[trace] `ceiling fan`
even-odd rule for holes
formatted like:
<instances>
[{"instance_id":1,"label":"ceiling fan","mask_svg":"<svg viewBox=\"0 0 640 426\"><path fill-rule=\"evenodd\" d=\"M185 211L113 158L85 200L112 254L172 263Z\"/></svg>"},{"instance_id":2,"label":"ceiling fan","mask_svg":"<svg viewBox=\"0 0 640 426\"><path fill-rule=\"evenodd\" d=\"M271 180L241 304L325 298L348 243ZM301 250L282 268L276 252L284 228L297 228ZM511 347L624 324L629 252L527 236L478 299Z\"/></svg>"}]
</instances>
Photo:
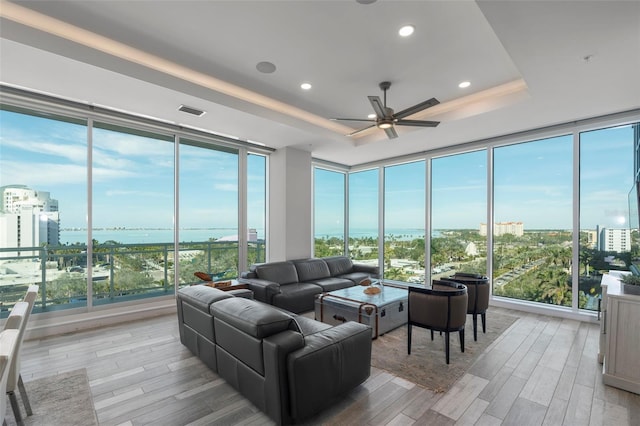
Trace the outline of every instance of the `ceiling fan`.
<instances>
[{"instance_id":1,"label":"ceiling fan","mask_svg":"<svg viewBox=\"0 0 640 426\"><path fill-rule=\"evenodd\" d=\"M440 103L435 97L396 113L386 105L386 93L392 84L387 81L379 83L380 88L384 93L384 102L382 102L378 96L367 96L376 114L376 119L334 118L330 120L372 122L373 124L364 128L354 131L346 136L352 136L374 127L384 130L389 139L397 138L398 136L394 128L395 125L400 125L422 127L435 127L440 123L436 121L408 120L404 118Z\"/></svg>"}]
</instances>

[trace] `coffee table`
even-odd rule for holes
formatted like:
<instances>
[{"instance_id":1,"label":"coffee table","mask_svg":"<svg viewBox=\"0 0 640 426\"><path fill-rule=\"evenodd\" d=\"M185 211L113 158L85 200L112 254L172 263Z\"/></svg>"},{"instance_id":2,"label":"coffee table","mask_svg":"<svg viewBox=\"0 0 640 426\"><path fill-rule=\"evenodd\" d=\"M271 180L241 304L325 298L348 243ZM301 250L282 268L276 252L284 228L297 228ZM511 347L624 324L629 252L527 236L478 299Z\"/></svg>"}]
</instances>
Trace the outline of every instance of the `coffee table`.
<instances>
[{"instance_id":1,"label":"coffee table","mask_svg":"<svg viewBox=\"0 0 640 426\"><path fill-rule=\"evenodd\" d=\"M395 328L407 323L407 310L408 293L406 289L387 286L382 286L382 291L374 296L363 293L366 287L356 286L317 295L315 302L315 318L322 322L335 325L348 321L356 321L371 326L373 339Z\"/></svg>"}]
</instances>

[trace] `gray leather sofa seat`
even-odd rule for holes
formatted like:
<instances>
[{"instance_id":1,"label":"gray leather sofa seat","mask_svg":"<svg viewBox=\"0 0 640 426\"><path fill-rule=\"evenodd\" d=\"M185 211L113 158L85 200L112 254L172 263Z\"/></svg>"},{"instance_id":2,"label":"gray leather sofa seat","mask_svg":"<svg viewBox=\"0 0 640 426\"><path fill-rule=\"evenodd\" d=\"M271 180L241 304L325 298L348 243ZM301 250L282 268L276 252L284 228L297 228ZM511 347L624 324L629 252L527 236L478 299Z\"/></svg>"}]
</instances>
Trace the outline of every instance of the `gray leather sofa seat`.
<instances>
[{"instance_id":1,"label":"gray leather sofa seat","mask_svg":"<svg viewBox=\"0 0 640 426\"><path fill-rule=\"evenodd\" d=\"M250 270L242 273L239 280L253 291L255 299L287 310L296 314L313 310L316 296L324 292L328 292L357 285L365 278L377 278L379 269L375 266L354 264L347 256L335 256L323 258L299 259L290 261L265 263L252 265Z\"/></svg>"},{"instance_id":2,"label":"gray leather sofa seat","mask_svg":"<svg viewBox=\"0 0 640 426\"><path fill-rule=\"evenodd\" d=\"M218 289L204 286L191 286L179 290L177 300L178 318L181 342L218 374L278 424L301 423L340 400L344 394L365 381L370 374L371 346L371 328L353 321L333 326L293 314L255 300L234 297Z\"/></svg>"},{"instance_id":3,"label":"gray leather sofa seat","mask_svg":"<svg viewBox=\"0 0 640 426\"><path fill-rule=\"evenodd\" d=\"M325 261L325 259L317 259L295 260L293 262L298 273L298 281L316 284L322 287L322 292L328 292L353 286L354 282L346 278L332 276L329 267Z\"/></svg>"},{"instance_id":4,"label":"gray leather sofa seat","mask_svg":"<svg viewBox=\"0 0 640 426\"><path fill-rule=\"evenodd\" d=\"M375 266L353 263L347 256L334 256L332 257L327 257L323 258L329 268L331 276L348 279L352 281L356 284L358 284L365 279L378 277L378 268Z\"/></svg>"}]
</instances>

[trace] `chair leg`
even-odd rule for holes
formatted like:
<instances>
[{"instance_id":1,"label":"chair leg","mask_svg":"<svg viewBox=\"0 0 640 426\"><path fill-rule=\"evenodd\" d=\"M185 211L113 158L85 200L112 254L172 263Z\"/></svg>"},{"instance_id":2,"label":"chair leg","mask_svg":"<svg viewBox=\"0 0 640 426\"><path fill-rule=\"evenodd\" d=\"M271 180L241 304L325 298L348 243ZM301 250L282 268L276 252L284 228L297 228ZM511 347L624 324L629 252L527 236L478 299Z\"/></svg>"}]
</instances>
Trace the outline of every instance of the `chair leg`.
<instances>
[{"instance_id":1,"label":"chair leg","mask_svg":"<svg viewBox=\"0 0 640 426\"><path fill-rule=\"evenodd\" d=\"M464 353L464 348L465 334L465 330L463 329L459 331L460 342L461 346L461 352Z\"/></svg>"},{"instance_id":2,"label":"chair leg","mask_svg":"<svg viewBox=\"0 0 640 426\"><path fill-rule=\"evenodd\" d=\"M411 345L412 329L412 325L410 324L408 324L407 334L408 334L407 338L408 346L408 353L410 356L411 352Z\"/></svg>"},{"instance_id":3,"label":"chair leg","mask_svg":"<svg viewBox=\"0 0 640 426\"><path fill-rule=\"evenodd\" d=\"M24 385L23 380L21 375L19 375L18 378L18 386L23 403L27 416L31 416L33 414L32 409L30 405L29 399Z\"/></svg>"},{"instance_id":4,"label":"chair leg","mask_svg":"<svg viewBox=\"0 0 640 426\"><path fill-rule=\"evenodd\" d=\"M486 313L482 313L481 316L482 325L483 329L483 333L486 333Z\"/></svg>"},{"instance_id":5,"label":"chair leg","mask_svg":"<svg viewBox=\"0 0 640 426\"><path fill-rule=\"evenodd\" d=\"M445 334L445 344L446 360L446 364L449 364L449 355L450 351L449 338L449 331L446 331Z\"/></svg>"},{"instance_id":6,"label":"chair leg","mask_svg":"<svg viewBox=\"0 0 640 426\"><path fill-rule=\"evenodd\" d=\"M11 391L12 392L7 392L16 422L19 426L23 425L22 417L15 392Z\"/></svg>"},{"instance_id":7,"label":"chair leg","mask_svg":"<svg viewBox=\"0 0 640 426\"><path fill-rule=\"evenodd\" d=\"M433 330L430 330L431 338L432 342L434 339L434 335Z\"/></svg>"},{"instance_id":8,"label":"chair leg","mask_svg":"<svg viewBox=\"0 0 640 426\"><path fill-rule=\"evenodd\" d=\"M475 313L472 314L473 322L473 327L474 341L477 341L477 314Z\"/></svg>"}]
</instances>

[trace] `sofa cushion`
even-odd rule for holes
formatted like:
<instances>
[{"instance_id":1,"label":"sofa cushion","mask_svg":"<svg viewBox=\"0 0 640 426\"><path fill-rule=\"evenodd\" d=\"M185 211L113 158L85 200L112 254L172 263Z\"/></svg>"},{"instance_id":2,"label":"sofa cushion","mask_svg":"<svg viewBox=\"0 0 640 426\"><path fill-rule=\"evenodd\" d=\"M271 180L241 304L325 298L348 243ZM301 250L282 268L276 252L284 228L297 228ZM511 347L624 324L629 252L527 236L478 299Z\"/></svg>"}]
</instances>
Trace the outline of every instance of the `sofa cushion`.
<instances>
[{"instance_id":1,"label":"sofa cushion","mask_svg":"<svg viewBox=\"0 0 640 426\"><path fill-rule=\"evenodd\" d=\"M323 258L329 268L331 276L337 276L352 272L353 268L353 264L350 258L343 256L332 256Z\"/></svg>"},{"instance_id":2,"label":"sofa cushion","mask_svg":"<svg viewBox=\"0 0 640 426\"><path fill-rule=\"evenodd\" d=\"M220 300L231 298L234 296L221 290L202 285L191 285L193 286L186 287L179 290L180 296L182 300L187 302L191 305L199 310L208 314L209 312L210 305Z\"/></svg>"},{"instance_id":3,"label":"sofa cushion","mask_svg":"<svg viewBox=\"0 0 640 426\"><path fill-rule=\"evenodd\" d=\"M293 315L303 336L310 335L333 327L334 326L300 315Z\"/></svg>"},{"instance_id":4,"label":"sofa cushion","mask_svg":"<svg viewBox=\"0 0 640 426\"><path fill-rule=\"evenodd\" d=\"M330 277L328 278L320 279L312 281L312 283L321 286L324 292L328 292L354 286L354 282L348 279L339 277Z\"/></svg>"},{"instance_id":5,"label":"sofa cushion","mask_svg":"<svg viewBox=\"0 0 640 426\"><path fill-rule=\"evenodd\" d=\"M275 262L256 265L255 272L259 279L270 281L283 284L295 283L299 281L296 269L293 263L285 261L286 262Z\"/></svg>"},{"instance_id":6,"label":"sofa cushion","mask_svg":"<svg viewBox=\"0 0 640 426\"><path fill-rule=\"evenodd\" d=\"M342 274L337 277L347 279L351 281L356 285L360 285L361 282L366 279L371 279L371 275L369 273L363 272L350 272L352 273Z\"/></svg>"},{"instance_id":7,"label":"sofa cushion","mask_svg":"<svg viewBox=\"0 0 640 426\"><path fill-rule=\"evenodd\" d=\"M280 310L274 309L270 306L250 299L232 297L214 304L211 307L211 315L256 338L261 339L285 330L292 330L299 331L297 325L292 316Z\"/></svg>"},{"instance_id":8,"label":"sofa cushion","mask_svg":"<svg viewBox=\"0 0 640 426\"><path fill-rule=\"evenodd\" d=\"M294 313L300 313L314 310L315 295L323 293L322 287L316 284L310 283L294 283L292 284L284 285L280 287L281 292L273 296L272 301L273 305Z\"/></svg>"},{"instance_id":9,"label":"sofa cushion","mask_svg":"<svg viewBox=\"0 0 640 426\"><path fill-rule=\"evenodd\" d=\"M298 280L301 282L308 282L323 278L327 278L332 275L326 263L321 259L306 259L304 260L293 261L298 275Z\"/></svg>"}]
</instances>

